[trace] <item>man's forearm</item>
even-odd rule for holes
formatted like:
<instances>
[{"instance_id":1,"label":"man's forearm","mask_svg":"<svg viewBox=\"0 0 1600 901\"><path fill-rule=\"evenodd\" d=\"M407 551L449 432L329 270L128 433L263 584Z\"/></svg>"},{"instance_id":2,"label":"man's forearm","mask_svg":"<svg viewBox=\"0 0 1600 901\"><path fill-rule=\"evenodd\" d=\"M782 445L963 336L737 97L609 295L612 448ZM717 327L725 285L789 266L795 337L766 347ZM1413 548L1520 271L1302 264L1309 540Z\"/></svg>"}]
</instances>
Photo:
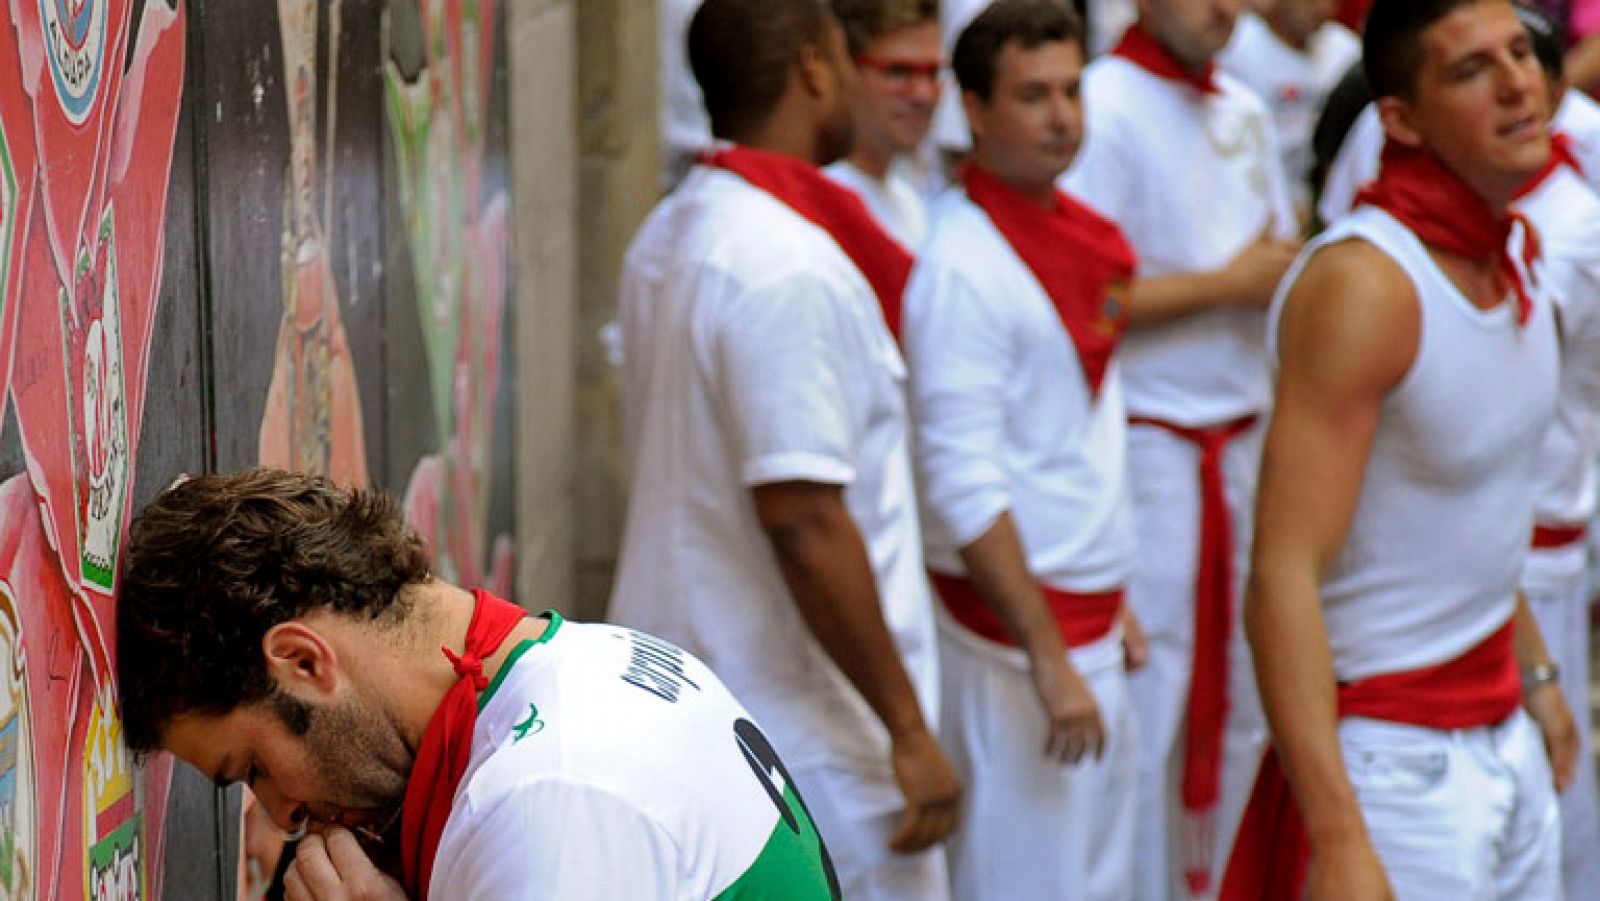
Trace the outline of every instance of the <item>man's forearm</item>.
<instances>
[{"instance_id":1,"label":"man's forearm","mask_svg":"<svg viewBox=\"0 0 1600 901\"><path fill-rule=\"evenodd\" d=\"M781 529L767 530L784 578L810 632L895 737L929 729L885 621L876 583L862 537L841 501L837 508Z\"/></svg>"},{"instance_id":2,"label":"man's forearm","mask_svg":"<svg viewBox=\"0 0 1600 901\"><path fill-rule=\"evenodd\" d=\"M1524 594L1518 591L1514 617L1514 653L1519 667L1524 673L1537 667L1549 665L1553 660L1543 639L1541 631Z\"/></svg>"},{"instance_id":3,"label":"man's forearm","mask_svg":"<svg viewBox=\"0 0 1600 901\"><path fill-rule=\"evenodd\" d=\"M1056 623L1027 565L1025 552L1011 512L1002 513L983 536L961 550L960 554L974 588L998 617L1008 632L1031 659L1060 658L1066 650Z\"/></svg>"},{"instance_id":4,"label":"man's forearm","mask_svg":"<svg viewBox=\"0 0 1600 901\"><path fill-rule=\"evenodd\" d=\"M1189 315L1231 304L1234 290L1221 271L1139 279L1134 285L1129 306L1130 323L1135 326L1160 324Z\"/></svg>"},{"instance_id":5,"label":"man's forearm","mask_svg":"<svg viewBox=\"0 0 1600 901\"><path fill-rule=\"evenodd\" d=\"M1314 579L1266 576L1256 572L1246 601L1245 618L1263 705L1271 730L1273 745L1298 801L1312 846L1358 839L1365 841L1365 826L1344 766L1338 739L1337 692L1328 641Z\"/></svg>"}]
</instances>

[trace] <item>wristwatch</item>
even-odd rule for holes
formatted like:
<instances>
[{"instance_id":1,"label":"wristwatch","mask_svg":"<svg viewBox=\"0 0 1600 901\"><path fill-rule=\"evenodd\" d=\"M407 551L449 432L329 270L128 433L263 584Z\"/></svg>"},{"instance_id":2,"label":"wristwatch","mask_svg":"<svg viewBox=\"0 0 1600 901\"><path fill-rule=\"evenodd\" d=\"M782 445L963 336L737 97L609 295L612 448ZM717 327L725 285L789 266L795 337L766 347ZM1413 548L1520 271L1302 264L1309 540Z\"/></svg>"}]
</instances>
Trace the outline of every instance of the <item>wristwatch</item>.
<instances>
[{"instance_id":1,"label":"wristwatch","mask_svg":"<svg viewBox=\"0 0 1600 901\"><path fill-rule=\"evenodd\" d=\"M1546 684L1557 684L1560 677L1560 668L1555 662L1547 662L1522 670L1522 687L1525 695Z\"/></svg>"}]
</instances>

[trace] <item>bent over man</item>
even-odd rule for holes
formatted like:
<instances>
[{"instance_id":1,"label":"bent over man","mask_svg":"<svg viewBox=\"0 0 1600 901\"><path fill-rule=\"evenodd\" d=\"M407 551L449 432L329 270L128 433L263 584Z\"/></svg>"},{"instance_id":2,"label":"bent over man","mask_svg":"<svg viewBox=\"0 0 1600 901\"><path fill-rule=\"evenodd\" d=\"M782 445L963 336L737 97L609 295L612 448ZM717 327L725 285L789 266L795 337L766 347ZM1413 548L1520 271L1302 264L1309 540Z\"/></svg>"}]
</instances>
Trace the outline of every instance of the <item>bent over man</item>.
<instances>
[{"instance_id":1,"label":"bent over man","mask_svg":"<svg viewBox=\"0 0 1600 901\"><path fill-rule=\"evenodd\" d=\"M281 829L311 828L285 881L290 901L354 898L514 899L771 897L773 892L818 900L840 897L822 843L786 769L755 722L703 664L662 640L624 629L534 616L483 591L463 591L430 576L423 546L390 497L341 490L322 479L272 470L192 478L160 494L133 522L120 585L118 649L125 737L135 753L164 747L221 785L246 782ZM355 834L380 842L384 860L397 856L398 880L380 872Z\"/></svg>"}]
</instances>

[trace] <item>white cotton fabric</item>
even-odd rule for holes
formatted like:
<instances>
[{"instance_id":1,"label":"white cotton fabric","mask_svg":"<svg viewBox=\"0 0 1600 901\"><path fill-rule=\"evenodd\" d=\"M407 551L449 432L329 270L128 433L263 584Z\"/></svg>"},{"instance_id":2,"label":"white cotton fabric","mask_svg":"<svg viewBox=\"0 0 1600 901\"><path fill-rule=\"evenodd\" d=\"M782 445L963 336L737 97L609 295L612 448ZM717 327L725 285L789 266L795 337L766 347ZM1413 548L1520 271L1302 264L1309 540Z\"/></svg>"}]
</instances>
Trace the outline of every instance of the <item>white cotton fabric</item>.
<instances>
[{"instance_id":1,"label":"white cotton fabric","mask_svg":"<svg viewBox=\"0 0 1600 901\"><path fill-rule=\"evenodd\" d=\"M1126 475L1126 423L1118 363L1112 359L1098 397L1092 397L1071 337L1041 285L983 211L961 191L951 191L938 206L934 228L906 291L904 339L910 368L918 469L929 567L948 574L964 574L959 551L985 534L1004 511L1013 513L1031 572L1041 582L1067 591L1096 592L1122 587L1131 573L1134 538Z\"/></svg>"},{"instance_id":2,"label":"white cotton fabric","mask_svg":"<svg viewBox=\"0 0 1600 901\"><path fill-rule=\"evenodd\" d=\"M783 579L771 546L755 516L751 487L794 480L839 485L867 548L890 631L930 722L937 722L935 638L911 473L903 363L869 285L831 237L768 194L726 171L697 168L649 219L627 255L619 309L625 345L622 392L631 503L610 617L673 641L705 660L756 715L794 770L834 765L876 775L885 789L871 801L887 811L903 803L891 783L888 734L866 703L811 635Z\"/></svg>"},{"instance_id":3,"label":"white cotton fabric","mask_svg":"<svg viewBox=\"0 0 1600 901\"><path fill-rule=\"evenodd\" d=\"M1220 94L1205 96L1186 85L1159 77L1125 59L1113 56L1095 61L1085 72L1083 93L1087 123L1085 144L1063 186L1119 225L1139 255L1141 278L1215 271L1263 236L1291 237L1297 232L1270 114L1261 100L1238 80L1219 73ZM1126 404L1131 414L1158 418L1188 426L1213 426L1266 409L1270 390L1261 310L1216 309L1129 331L1122 358Z\"/></svg>"},{"instance_id":4,"label":"white cotton fabric","mask_svg":"<svg viewBox=\"0 0 1600 901\"><path fill-rule=\"evenodd\" d=\"M848 160L842 160L825 168L824 172L832 179L860 196L878 223L905 248L914 251L920 247L928 232L928 216L927 201L914 182L908 161L896 161L890 168L885 178L879 179L864 171Z\"/></svg>"},{"instance_id":5,"label":"white cotton fabric","mask_svg":"<svg viewBox=\"0 0 1600 901\"><path fill-rule=\"evenodd\" d=\"M1421 333L1416 358L1402 380L1384 399L1357 505L1344 543L1323 574L1320 591L1336 677L1342 681L1413 670L1456 659L1505 624L1511 616L1533 522L1534 453L1553 417L1558 390L1559 356L1552 302L1536 285L1533 314L1526 325L1518 325L1514 296L1490 310L1477 309L1444 275L1416 236L1383 210L1364 206L1335 224L1308 248L1286 277L1273 306L1274 322L1307 261L1323 246L1361 239L1391 257L1414 285L1420 307Z\"/></svg>"},{"instance_id":6,"label":"white cotton fabric","mask_svg":"<svg viewBox=\"0 0 1600 901\"><path fill-rule=\"evenodd\" d=\"M1295 209L1309 209L1311 194L1309 179L1313 161L1312 136L1328 95L1349 68L1361 58L1361 39L1338 22L1328 22L1310 37L1303 52L1284 42L1261 16L1249 11L1240 16L1231 41L1218 58L1219 65L1255 91L1272 111L1279 140L1281 155Z\"/></svg>"}]
</instances>

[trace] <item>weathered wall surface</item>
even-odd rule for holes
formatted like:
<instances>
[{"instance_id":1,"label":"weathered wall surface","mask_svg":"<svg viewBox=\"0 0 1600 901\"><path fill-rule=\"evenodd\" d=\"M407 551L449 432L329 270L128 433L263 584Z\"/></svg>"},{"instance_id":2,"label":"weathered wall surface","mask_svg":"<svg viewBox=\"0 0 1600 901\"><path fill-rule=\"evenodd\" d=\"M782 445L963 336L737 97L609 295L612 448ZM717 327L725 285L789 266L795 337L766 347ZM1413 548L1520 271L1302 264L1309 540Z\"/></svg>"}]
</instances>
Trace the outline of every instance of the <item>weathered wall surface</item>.
<instances>
[{"instance_id":1,"label":"weathered wall surface","mask_svg":"<svg viewBox=\"0 0 1600 901\"><path fill-rule=\"evenodd\" d=\"M526 426L528 410L572 418L570 388L539 342L570 354L571 236L554 222L515 232L511 197L571 215L574 175L512 171L508 33L533 61L518 83L537 84L539 117L571 109L572 77L548 75L573 58L572 4L523 0L7 0L0 26L0 899L226 898L235 892L239 799L165 759L138 771L122 748L114 700L116 560L130 512L178 475L266 463L326 474L344 484L377 486L400 496L445 577L543 601L569 596L570 550L533 529L517 540L529 506L549 512L571 488L565 438ZM529 378L565 398L529 403L514 386Z\"/></svg>"}]
</instances>

